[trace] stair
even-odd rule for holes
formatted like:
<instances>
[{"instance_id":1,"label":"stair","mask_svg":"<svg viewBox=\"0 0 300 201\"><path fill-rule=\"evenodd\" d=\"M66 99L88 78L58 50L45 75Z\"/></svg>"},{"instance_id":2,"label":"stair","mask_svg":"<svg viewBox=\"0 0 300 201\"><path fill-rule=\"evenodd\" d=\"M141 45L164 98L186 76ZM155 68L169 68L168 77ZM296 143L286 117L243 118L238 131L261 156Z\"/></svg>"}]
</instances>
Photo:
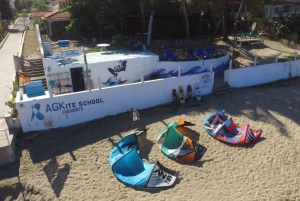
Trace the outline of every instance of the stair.
<instances>
[{"instance_id":1,"label":"stair","mask_svg":"<svg viewBox=\"0 0 300 201\"><path fill-rule=\"evenodd\" d=\"M223 93L231 92L232 90L228 83L227 82L225 83L214 87L214 92L218 95L222 94Z\"/></svg>"},{"instance_id":2,"label":"stair","mask_svg":"<svg viewBox=\"0 0 300 201\"><path fill-rule=\"evenodd\" d=\"M46 80L46 78L44 70L44 65L43 67L42 59L34 59L30 60L27 60L32 63L36 66L34 70L23 70L23 72L29 72L30 74L30 80L33 81L41 80L42 82L42 84L46 91L47 89L48 91Z\"/></svg>"}]
</instances>

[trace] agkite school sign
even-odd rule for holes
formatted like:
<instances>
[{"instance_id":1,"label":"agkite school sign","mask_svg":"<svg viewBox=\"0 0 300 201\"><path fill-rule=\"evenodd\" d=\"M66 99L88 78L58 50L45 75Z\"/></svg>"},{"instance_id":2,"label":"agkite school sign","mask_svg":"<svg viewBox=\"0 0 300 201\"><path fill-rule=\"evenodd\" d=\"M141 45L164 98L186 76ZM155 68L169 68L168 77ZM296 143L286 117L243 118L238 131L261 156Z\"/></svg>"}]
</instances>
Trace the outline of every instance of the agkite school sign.
<instances>
[{"instance_id":1,"label":"agkite school sign","mask_svg":"<svg viewBox=\"0 0 300 201\"><path fill-rule=\"evenodd\" d=\"M84 107L91 105L102 103L105 102L100 98L96 99L88 100L84 101L74 102L65 103L64 101L62 102L55 102L51 104L47 104L45 108L45 113L40 111L41 110L41 106L40 103L36 103L30 107L32 107L31 121L32 121L36 118L35 117L39 120L43 120L45 119L44 114L45 114L53 112L60 112L63 114L67 114L76 112L80 112L84 110Z\"/></svg>"},{"instance_id":2,"label":"agkite school sign","mask_svg":"<svg viewBox=\"0 0 300 201\"><path fill-rule=\"evenodd\" d=\"M46 113L49 112L61 111L63 115L64 114L70 113L74 112L83 111L83 108L90 105L102 103L105 102L100 98L96 99L95 99L83 101L66 103L64 102L58 102L46 105Z\"/></svg>"},{"instance_id":3,"label":"agkite school sign","mask_svg":"<svg viewBox=\"0 0 300 201\"><path fill-rule=\"evenodd\" d=\"M26 124L25 131L28 130L45 130L45 129L61 127L71 125L92 119L99 118L95 112L101 108L104 102L104 98L92 98L84 100L70 100L69 96L63 96L61 97L50 98L39 100L34 100L30 102L24 102L19 104L19 112L22 117L21 122L24 131L24 125ZM31 129L34 127L36 129ZM26 127L30 127L28 129Z\"/></svg>"}]
</instances>

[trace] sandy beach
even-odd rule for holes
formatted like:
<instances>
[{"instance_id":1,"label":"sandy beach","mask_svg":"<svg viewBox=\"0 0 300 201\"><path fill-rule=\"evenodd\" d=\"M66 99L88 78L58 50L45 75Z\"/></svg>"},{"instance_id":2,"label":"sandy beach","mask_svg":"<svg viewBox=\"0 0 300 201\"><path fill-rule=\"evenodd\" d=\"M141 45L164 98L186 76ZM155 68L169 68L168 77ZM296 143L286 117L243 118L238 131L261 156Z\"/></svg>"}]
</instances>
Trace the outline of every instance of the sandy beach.
<instances>
[{"instance_id":1,"label":"sandy beach","mask_svg":"<svg viewBox=\"0 0 300 201\"><path fill-rule=\"evenodd\" d=\"M201 101L194 101L177 107L171 104L139 111L141 119L135 122L131 120L129 112L66 128L29 133L19 135L17 139L16 156L16 162L0 168L0 200L56 201L111 200L141 201L152 200L163 201L199 200L210 201L223 200L227 201L250 200L300 200L300 106L300 78L249 88L235 89L231 92L220 95L211 94L203 97ZM109 155L115 143L132 130L143 126L148 128L147 135L139 138L140 154L144 161L153 162L157 160L166 167L180 172L178 180L172 188L143 190L128 187L118 181L113 174L109 165ZM157 136L168 124L181 118L196 124L184 130L185 134L208 149L201 161L193 163L179 163L168 158L161 153L156 143ZM248 123L252 129L262 129L262 138L255 144L244 147L234 146L222 143L208 135L203 126L204 120L208 115L222 109L226 110L226 115L233 118L238 127ZM257 64L274 62L277 54L282 58L292 55L296 50L286 47L276 41L265 41L263 48L251 48L246 46L241 50L241 54L237 61L246 65L252 65L254 57L258 55ZM232 47L219 43L226 52L232 52ZM215 79L222 80L222 76Z\"/></svg>"},{"instance_id":2,"label":"sandy beach","mask_svg":"<svg viewBox=\"0 0 300 201\"><path fill-rule=\"evenodd\" d=\"M244 89L235 89L231 92L220 96L212 94L204 97L200 102L196 101L177 107L170 105L162 106L140 111L141 119L135 122L131 121L129 113L122 114L62 129L38 132L37 136L31 140L25 140L25 136L17 140L17 162L0 168L0 200L166 200L300 200L300 135L300 118L299 114L300 90L300 79L294 79L287 81L274 83L263 86ZM121 183L114 177L108 162L109 155L114 143L133 129L144 125L149 129L146 136L139 138L141 158L148 162L159 160L163 165L171 169L180 171L178 179L174 187L167 189L159 189L141 190L128 187ZM185 133L191 138L207 148L207 152L199 162L191 163L179 163L169 159L160 152L156 143L156 139L160 131L168 124L180 118L197 124L188 128ZM237 147L222 143L209 136L202 125L205 118L210 114L220 109L225 109L228 116L233 118L234 122L238 125L250 124L251 128L263 130L261 139L254 145L243 147Z\"/></svg>"}]
</instances>

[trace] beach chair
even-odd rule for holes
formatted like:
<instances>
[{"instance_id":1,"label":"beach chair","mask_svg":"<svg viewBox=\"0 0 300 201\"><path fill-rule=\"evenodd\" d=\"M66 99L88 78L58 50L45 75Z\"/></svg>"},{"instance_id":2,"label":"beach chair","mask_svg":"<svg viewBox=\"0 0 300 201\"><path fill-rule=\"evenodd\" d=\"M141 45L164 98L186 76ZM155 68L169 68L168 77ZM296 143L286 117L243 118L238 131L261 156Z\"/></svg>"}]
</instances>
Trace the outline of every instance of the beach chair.
<instances>
[{"instance_id":1,"label":"beach chair","mask_svg":"<svg viewBox=\"0 0 300 201\"><path fill-rule=\"evenodd\" d=\"M189 57L190 60L199 60L200 58L199 57L195 55L193 50L189 48L188 48L184 50L185 55L188 57Z\"/></svg>"},{"instance_id":2,"label":"beach chair","mask_svg":"<svg viewBox=\"0 0 300 201\"><path fill-rule=\"evenodd\" d=\"M165 58L169 59L171 61L175 61L180 60L178 56L176 54L175 55L171 49L166 49L164 54Z\"/></svg>"},{"instance_id":3,"label":"beach chair","mask_svg":"<svg viewBox=\"0 0 300 201\"><path fill-rule=\"evenodd\" d=\"M252 31L249 33L249 37L252 38L256 38L256 33L253 31Z\"/></svg>"},{"instance_id":4,"label":"beach chair","mask_svg":"<svg viewBox=\"0 0 300 201\"><path fill-rule=\"evenodd\" d=\"M178 57L182 60L189 60L189 57L186 56L182 49L176 49L176 55L178 55Z\"/></svg>"},{"instance_id":5,"label":"beach chair","mask_svg":"<svg viewBox=\"0 0 300 201\"><path fill-rule=\"evenodd\" d=\"M201 49L203 48L198 47L197 49L196 47L195 55L202 59L209 59L212 57L206 53Z\"/></svg>"},{"instance_id":6,"label":"beach chair","mask_svg":"<svg viewBox=\"0 0 300 201\"><path fill-rule=\"evenodd\" d=\"M221 57L222 55L220 53L214 52L211 50L209 46L208 45L205 49L205 52L209 55L210 55L214 58Z\"/></svg>"}]
</instances>

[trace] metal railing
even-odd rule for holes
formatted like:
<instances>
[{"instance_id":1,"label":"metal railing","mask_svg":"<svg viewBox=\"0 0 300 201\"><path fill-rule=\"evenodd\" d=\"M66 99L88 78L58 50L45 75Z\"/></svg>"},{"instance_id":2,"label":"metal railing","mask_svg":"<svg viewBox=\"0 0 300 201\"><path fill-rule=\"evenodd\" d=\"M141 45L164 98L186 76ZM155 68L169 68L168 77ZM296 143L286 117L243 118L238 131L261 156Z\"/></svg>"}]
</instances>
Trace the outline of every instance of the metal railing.
<instances>
[{"instance_id":1,"label":"metal railing","mask_svg":"<svg viewBox=\"0 0 300 201\"><path fill-rule=\"evenodd\" d=\"M9 141L7 133L5 129L0 129L0 131L4 131L5 135L5 137L0 138L0 140L5 140L6 138L11 154L12 156L13 154L10 142Z\"/></svg>"}]
</instances>

